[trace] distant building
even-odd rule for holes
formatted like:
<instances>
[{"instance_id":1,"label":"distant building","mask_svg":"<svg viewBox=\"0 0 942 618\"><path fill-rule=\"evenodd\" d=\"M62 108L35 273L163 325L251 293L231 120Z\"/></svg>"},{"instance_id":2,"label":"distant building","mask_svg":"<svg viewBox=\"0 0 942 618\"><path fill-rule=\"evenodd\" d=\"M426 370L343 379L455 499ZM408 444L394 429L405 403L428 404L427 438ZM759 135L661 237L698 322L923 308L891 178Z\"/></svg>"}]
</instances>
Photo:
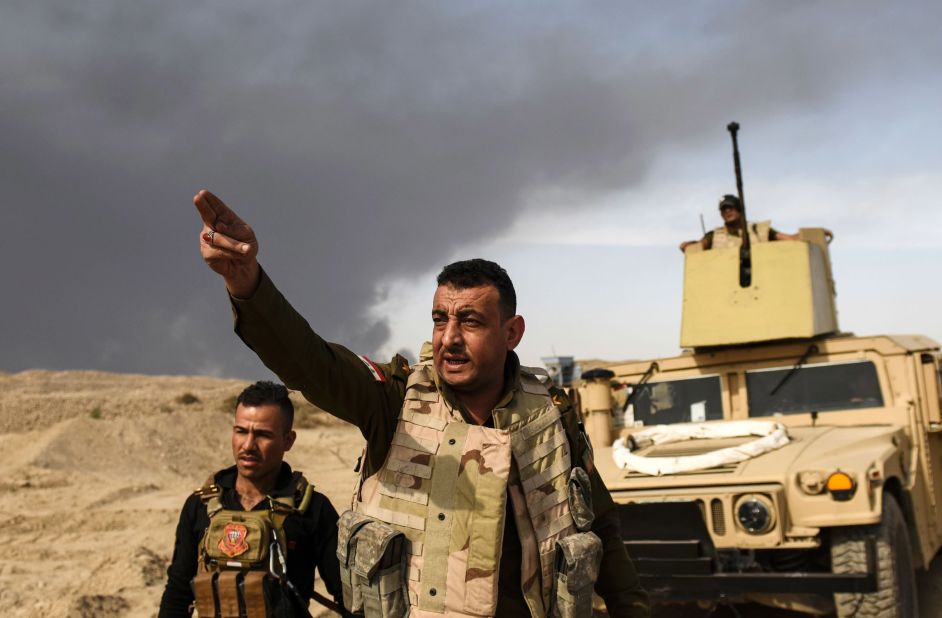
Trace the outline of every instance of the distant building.
<instances>
[{"instance_id":1,"label":"distant building","mask_svg":"<svg viewBox=\"0 0 942 618\"><path fill-rule=\"evenodd\" d=\"M632 360L621 360L615 361L599 359L575 359L571 356L553 356L551 357L542 357L541 360L556 385L560 387L578 387L582 382L581 378L582 373L597 368L606 368L636 361Z\"/></svg>"},{"instance_id":2,"label":"distant building","mask_svg":"<svg viewBox=\"0 0 942 618\"><path fill-rule=\"evenodd\" d=\"M554 356L552 357L542 357L541 359L555 385L559 387L568 386L572 384L574 378L579 376L578 368L572 356Z\"/></svg>"}]
</instances>

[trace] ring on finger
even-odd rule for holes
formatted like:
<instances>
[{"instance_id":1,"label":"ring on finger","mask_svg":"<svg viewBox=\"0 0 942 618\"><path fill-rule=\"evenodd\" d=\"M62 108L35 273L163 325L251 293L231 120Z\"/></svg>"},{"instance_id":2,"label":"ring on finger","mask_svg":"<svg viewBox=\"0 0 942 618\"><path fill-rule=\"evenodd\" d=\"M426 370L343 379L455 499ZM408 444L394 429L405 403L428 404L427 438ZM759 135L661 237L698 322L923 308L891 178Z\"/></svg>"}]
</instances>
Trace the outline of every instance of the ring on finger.
<instances>
[{"instance_id":1,"label":"ring on finger","mask_svg":"<svg viewBox=\"0 0 942 618\"><path fill-rule=\"evenodd\" d=\"M209 245L213 245L214 238L216 231L212 229L209 229L211 230L207 233L208 239Z\"/></svg>"}]
</instances>

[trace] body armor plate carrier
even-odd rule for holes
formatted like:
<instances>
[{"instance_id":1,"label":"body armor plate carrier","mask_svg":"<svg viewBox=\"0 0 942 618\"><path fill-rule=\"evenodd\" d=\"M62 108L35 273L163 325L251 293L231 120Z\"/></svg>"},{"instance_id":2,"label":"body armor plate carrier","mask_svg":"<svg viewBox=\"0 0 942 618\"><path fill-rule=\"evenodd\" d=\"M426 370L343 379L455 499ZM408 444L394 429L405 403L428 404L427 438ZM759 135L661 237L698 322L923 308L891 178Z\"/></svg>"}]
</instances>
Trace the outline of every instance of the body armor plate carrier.
<instances>
[{"instance_id":1,"label":"body armor plate carrier","mask_svg":"<svg viewBox=\"0 0 942 618\"><path fill-rule=\"evenodd\" d=\"M712 249L733 248L737 248L742 245L741 230L738 235L731 233L724 225L713 230L712 245ZM751 243L766 242L770 240L771 226L769 221L754 222L747 225Z\"/></svg>"},{"instance_id":2,"label":"body armor plate carrier","mask_svg":"<svg viewBox=\"0 0 942 618\"><path fill-rule=\"evenodd\" d=\"M221 500L222 488L216 485L212 476L196 493L205 504L210 522L200 543L198 572L192 583L196 607L200 618L271 618L278 615L275 607L288 603L287 597L297 595L286 575L286 541L283 529L284 520L289 515L306 511L314 489L299 472L294 472L291 481L293 489L289 495L281 497L267 496L268 508L264 510L242 511L224 509Z\"/></svg>"},{"instance_id":3,"label":"body armor plate carrier","mask_svg":"<svg viewBox=\"0 0 942 618\"><path fill-rule=\"evenodd\" d=\"M420 363L410 375L398 423L386 461L377 473L360 481L352 509L340 517L337 550L347 609L370 618L452 618L488 617L496 614L501 549L507 514L514 517L522 550L520 588L533 617L560 616L564 618L590 616L592 591L602 556L601 540L589 530L593 520L587 473L571 464L571 448L559 412L544 385L532 374L522 370L520 387L507 407L493 411L495 428L471 425L439 395L430 366Z\"/></svg>"}]
</instances>

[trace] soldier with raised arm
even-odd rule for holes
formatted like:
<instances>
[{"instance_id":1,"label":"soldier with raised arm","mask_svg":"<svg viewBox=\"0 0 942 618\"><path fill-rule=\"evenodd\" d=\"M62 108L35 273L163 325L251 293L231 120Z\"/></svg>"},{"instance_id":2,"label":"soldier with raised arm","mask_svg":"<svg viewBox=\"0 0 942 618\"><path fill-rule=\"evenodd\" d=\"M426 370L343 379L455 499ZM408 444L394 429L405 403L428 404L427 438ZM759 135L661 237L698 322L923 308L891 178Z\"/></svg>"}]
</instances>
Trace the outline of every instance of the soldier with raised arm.
<instances>
[{"instance_id":1,"label":"soldier with raised arm","mask_svg":"<svg viewBox=\"0 0 942 618\"><path fill-rule=\"evenodd\" d=\"M319 337L282 296L257 261L258 243L252 229L211 193L201 190L194 199L203 222L199 243L204 261L225 280L234 314L236 333L285 384L328 412L359 427L367 443L352 508L340 517L337 552L347 608L370 616L456 617L591 616L592 589L603 598L611 616L648 617L648 601L622 542L613 502L592 464L591 448L567 396L521 365L514 351L525 331L524 317L516 314L515 290L506 272L495 263L479 259L457 262L442 269L432 303L432 343L413 367L398 355L381 364Z\"/></svg>"}]
</instances>

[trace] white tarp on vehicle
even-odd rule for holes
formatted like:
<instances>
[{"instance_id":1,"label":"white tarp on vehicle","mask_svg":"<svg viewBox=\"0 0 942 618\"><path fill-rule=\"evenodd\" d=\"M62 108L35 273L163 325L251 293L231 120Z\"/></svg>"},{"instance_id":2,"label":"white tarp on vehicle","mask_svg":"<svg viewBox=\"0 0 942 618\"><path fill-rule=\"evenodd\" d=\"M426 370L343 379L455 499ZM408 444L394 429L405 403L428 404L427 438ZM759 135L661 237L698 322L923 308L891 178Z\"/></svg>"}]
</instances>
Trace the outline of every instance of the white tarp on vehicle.
<instances>
[{"instance_id":1,"label":"white tarp on vehicle","mask_svg":"<svg viewBox=\"0 0 942 618\"><path fill-rule=\"evenodd\" d=\"M777 449L788 443L790 439L784 424L768 421L731 421L711 423L693 423L673 425L657 425L632 434L628 439L620 438L613 443L612 455L617 466L628 471L635 471L654 476L680 473L738 463ZM735 446L697 455L670 457L647 457L634 454L634 452L652 445L658 445L696 439L711 439L744 437L757 436L754 440Z\"/></svg>"}]
</instances>

